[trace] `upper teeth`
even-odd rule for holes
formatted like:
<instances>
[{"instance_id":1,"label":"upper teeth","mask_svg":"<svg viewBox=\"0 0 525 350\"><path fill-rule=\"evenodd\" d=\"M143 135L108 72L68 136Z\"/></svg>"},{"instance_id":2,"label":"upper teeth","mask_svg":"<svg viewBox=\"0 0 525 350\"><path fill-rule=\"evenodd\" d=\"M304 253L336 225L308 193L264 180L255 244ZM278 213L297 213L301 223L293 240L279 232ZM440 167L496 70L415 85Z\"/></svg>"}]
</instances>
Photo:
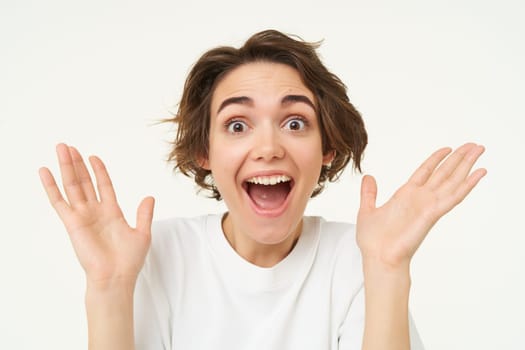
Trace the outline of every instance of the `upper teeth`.
<instances>
[{"instance_id":1,"label":"upper teeth","mask_svg":"<svg viewBox=\"0 0 525 350\"><path fill-rule=\"evenodd\" d=\"M253 177L247 180L247 182L256 184L269 185L274 185L278 183L290 181L292 179L291 178L285 175L279 175L277 176L261 176Z\"/></svg>"}]
</instances>

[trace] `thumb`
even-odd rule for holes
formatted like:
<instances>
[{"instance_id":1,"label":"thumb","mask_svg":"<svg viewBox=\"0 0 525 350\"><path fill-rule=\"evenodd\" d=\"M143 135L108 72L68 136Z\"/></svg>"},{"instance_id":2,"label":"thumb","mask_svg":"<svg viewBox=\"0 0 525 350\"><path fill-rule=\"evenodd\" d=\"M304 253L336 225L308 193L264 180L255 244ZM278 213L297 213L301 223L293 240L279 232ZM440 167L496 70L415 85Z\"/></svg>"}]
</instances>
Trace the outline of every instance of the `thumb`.
<instances>
[{"instance_id":1,"label":"thumb","mask_svg":"<svg viewBox=\"0 0 525 350\"><path fill-rule=\"evenodd\" d=\"M150 234L153 215L154 205L155 201L153 197L145 197L141 202L137 210L136 223L136 229L141 232Z\"/></svg>"},{"instance_id":2,"label":"thumb","mask_svg":"<svg viewBox=\"0 0 525 350\"><path fill-rule=\"evenodd\" d=\"M370 210L376 208L377 186L376 182L373 176L365 175L362 180L361 186L361 190L360 209L363 210Z\"/></svg>"}]
</instances>

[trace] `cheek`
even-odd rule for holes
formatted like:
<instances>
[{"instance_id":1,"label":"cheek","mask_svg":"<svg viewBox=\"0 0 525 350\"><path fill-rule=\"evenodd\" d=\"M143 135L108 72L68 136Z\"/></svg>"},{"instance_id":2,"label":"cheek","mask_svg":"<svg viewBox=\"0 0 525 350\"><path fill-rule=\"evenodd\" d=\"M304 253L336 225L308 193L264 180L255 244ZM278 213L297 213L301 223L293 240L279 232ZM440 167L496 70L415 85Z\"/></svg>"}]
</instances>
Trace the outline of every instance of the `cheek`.
<instances>
[{"instance_id":1,"label":"cheek","mask_svg":"<svg viewBox=\"0 0 525 350\"><path fill-rule=\"evenodd\" d=\"M321 142L317 138L313 138L307 142L300 142L295 144L291 150L296 157L301 163L305 163L309 164L313 167L315 167L319 164L321 164L323 159Z\"/></svg>"},{"instance_id":2,"label":"cheek","mask_svg":"<svg viewBox=\"0 0 525 350\"><path fill-rule=\"evenodd\" d=\"M311 143L295 149L294 149L296 161L303 174L307 175L309 185L313 186L317 183L323 162L323 157L322 153L321 144Z\"/></svg>"},{"instance_id":3,"label":"cheek","mask_svg":"<svg viewBox=\"0 0 525 350\"><path fill-rule=\"evenodd\" d=\"M210 168L216 184L219 189L234 181L235 181L236 175L244 158L244 152L242 147L234 146L224 141L214 140L217 142L210 142L209 160Z\"/></svg>"},{"instance_id":4,"label":"cheek","mask_svg":"<svg viewBox=\"0 0 525 350\"><path fill-rule=\"evenodd\" d=\"M240 142L233 143L223 139L217 139L210 143L209 158L211 166L221 167L228 167L233 165L229 163L233 163L237 162L243 158L246 152L246 148Z\"/></svg>"}]
</instances>

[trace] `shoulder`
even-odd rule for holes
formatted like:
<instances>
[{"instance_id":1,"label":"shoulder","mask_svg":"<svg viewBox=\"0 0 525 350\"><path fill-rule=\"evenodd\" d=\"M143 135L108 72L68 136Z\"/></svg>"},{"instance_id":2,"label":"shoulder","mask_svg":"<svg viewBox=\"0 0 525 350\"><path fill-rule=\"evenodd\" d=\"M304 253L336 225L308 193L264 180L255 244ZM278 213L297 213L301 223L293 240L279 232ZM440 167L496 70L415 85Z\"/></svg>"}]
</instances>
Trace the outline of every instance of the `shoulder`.
<instances>
[{"instance_id":1,"label":"shoulder","mask_svg":"<svg viewBox=\"0 0 525 350\"><path fill-rule=\"evenodd\" d=\"M320 217L314 217L310 220L317 222L319 233L319 249L320 253L326 253L330 254L337 259L343 259L348 262L353 266L358 265L360 268L361 256L360 251L357 245L356 238L356 232L354 224L344 222L328 221Z\"/></svg>"},{"instance_id":2,"label":"shoulder","mask_svg":"<svg viewBox=\"0 0 525 350\"><path fill-rule=\"evenodd\" d=\"M331 306L337 324L342 324L348 313L351 306L359 292L363 287L363 278L361 254L356 241L356 232L355 225L350 223L329 221L319 217L315 217L310 220L316 224L318 228L319 240L318 247L312 273L319 277L324 282L319 285L327 285L330 291Z\"/></svg>"},{"instance_id":3,"label":"shoulder","mask_svg":"<svg viewBox=\"0 0 525 350\"><path fill-rule=\"evenodd\" d=\"M139 283L151 290L159 300L170 300L177 290L177 286L185 285L185 278L203 270L203 262L209 260L210 252L207 236L211 230L208 226L212 224L220 223L221 215L205 215L196 217L185 218L177 217L160 220L156 220L152 225L151 244L143 266L141 270Z\"/></svg>"},{"instance_id":4,"label":"shoulder","mask_svg":"<svg viewBox=\"0 0 525 350\"><path fill-rule=\"evenodd\" d=\"M177 269L183 268L187 259L190 259L206 249L205 237L207 230L207 226L210 220L220 220L220 216L209 215L186 218L175 217L156 221L152 223L151 244L143 270L148 273L157 270L162 273L162 270Z\"/></svg>"},{"instance_id":5,"label":"shoulder","mask_svg":"<svg viewBox=\"0 0 525 350\"><path fill-rule=\"evenodd\" d=\"M318 236L318 242L316 256L316 265L328 272L329 270L335 284L340 285L353 290L362 286L363 279L361 254L356 241L355 225L349 223L328 221L319 217L310 217L305 222L307 227L315 226Z\"/></svg>"},{"instance_id":6,"label":"shoulder","mask_svg":"<svg viewBox=\"0 0 525 350\"><path fill-rule=\"evenodd\" d=\"M152 225L152 244L151 249L161 251L175 246L182 241L186 242L186 245L198 242L206 233L208 223L212 220L217 220L221 218L217 215L205 215L187 218L175 217L156 221Z\"/></svg>"},{"instance_id":7,"label":"shoulder","mask_svg":"<svg viewBox=\"0 0 525 350\"><path fill-rule=\"evenodd\" d=\"M169 237L173 237L175 235L185 234L187 232L197 232L201 231L205 228L209 215L205 215L203 216L199 216L187 218L177 217L168 218L160 220L154 221L152 224L152 234L154 239L169 239Z\"/></svg>"},{"instance_id":8,"label":"shoulder","mask_svg":"<svg viewBox=\"0 0 525 350\"><path fill-rule=\"evenodd\" d=\"M328 221L321 217L312 217L312 220L318 221L319 228L322 235L324 239L337 240L349 240L347 239L354 240L355 238L355 225L350 223L334 221Z\"/></svg>"}]
</instances>

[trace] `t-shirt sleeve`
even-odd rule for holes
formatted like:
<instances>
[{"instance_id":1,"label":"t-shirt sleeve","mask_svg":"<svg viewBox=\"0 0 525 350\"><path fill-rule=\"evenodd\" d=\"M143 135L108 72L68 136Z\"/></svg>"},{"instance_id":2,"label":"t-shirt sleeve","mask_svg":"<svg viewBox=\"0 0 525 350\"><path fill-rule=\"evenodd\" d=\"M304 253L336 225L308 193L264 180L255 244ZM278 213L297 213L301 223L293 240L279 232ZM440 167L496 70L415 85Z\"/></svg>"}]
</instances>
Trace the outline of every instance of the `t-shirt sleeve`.
<instances>
[{"instance_id":1,"label":"t-shirt sleeve","mask_svg":"<svg viewBox=\"0 0 525 350\"><path fill-rule=\"evenodd\" d=\"M339 332L339 350L361 350L364 330L365 318L365 311L364 288L361 288L355 297L349 309L347 317ZM412 317L409 312L409 331L411 347L411 350L425 350L421 340Z\"/></svg>"},{"instance_id":2,"label":"t-shirt sleeve","mask_svg":"<svg viewBox=\"0 0 525 350\"><path fill-rule=\"evenodd\" d=\"M163 341L162 336L158 313L156 309L153 297L152 289L143 273L140 273L136 284L134 296L134 324L135 346L136 350L168 350Z\"/></svg>"}]
</instances>

